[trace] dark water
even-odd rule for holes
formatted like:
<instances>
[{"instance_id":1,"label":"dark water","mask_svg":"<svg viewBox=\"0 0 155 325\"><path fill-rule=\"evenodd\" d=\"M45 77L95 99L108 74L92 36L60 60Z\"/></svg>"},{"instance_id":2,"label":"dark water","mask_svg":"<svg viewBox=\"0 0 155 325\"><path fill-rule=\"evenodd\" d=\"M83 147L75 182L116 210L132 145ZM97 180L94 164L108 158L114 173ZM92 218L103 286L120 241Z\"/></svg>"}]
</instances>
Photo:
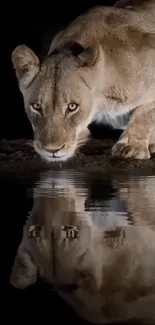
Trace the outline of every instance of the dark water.
<instances>
[{"instance_id":1,"label":"dark water","mask_svg":"<svg viewBox=\"0 0 155 325\"><path fill-rule=\"evenodd\" d=\"M5 238L3 242L4 262L4 290L3 301L7 307L8 312L15 321L21 320L20 311L25 320L35 319L35 323L42 319L56 324L61 321L77 324L84 324L88 321L95 323L111 323L129 320L134 323L155 324L155 176L131 176L127 174L106 176L99 173L87 173L72 171L48 171L36 176L31 181L23 182L18 180L1 182L1 216L2 230Z\"/></svg>"}]
</instances>

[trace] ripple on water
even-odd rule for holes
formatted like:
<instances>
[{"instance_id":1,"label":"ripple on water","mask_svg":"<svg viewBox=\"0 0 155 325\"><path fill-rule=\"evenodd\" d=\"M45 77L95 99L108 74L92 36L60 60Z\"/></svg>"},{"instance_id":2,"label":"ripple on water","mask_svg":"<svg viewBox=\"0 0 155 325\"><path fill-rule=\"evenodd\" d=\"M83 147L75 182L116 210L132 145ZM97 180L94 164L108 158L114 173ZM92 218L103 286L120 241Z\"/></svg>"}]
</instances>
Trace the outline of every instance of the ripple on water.
<instances>
[{"instance_id":1,"label":"ripple on water","mask_svg":"<svg viewBox=\"0 0 155 325\"><path fill-rule=\"evenodd\" d=\"M11 275L11 281L15 287L20 288L28 287L35 283L38 275L57 291L60 296L72 306L75 312L86 320L95 323L114 321L122 321L130 319L144 320L146 325L155 323L155 201L155 177L122 175L105 175L101 173L66 171L47 171L40 174L31 191L33 205L23 229L23 236L19 245Z\"/></svg>"}]
</instances>

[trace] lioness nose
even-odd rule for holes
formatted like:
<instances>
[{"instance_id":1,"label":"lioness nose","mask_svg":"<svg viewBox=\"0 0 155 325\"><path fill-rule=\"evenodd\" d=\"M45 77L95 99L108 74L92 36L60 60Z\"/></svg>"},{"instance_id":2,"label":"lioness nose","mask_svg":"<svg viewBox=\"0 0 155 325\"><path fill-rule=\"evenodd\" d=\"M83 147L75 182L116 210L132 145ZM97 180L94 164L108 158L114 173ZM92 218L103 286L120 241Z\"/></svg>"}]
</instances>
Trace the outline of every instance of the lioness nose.
<instances>
[{"instance_id":1,"label":"lioness nose","mask_svg":"<svg viewBox=\"0 0 155 325\"><path fill-rule=\"evenodd\" d=\"M63 149L64 145L62 147L55 149L48 147L46 147L46 150L51 153L54 154L62 149Z\"/></svg>"}]
</instances>

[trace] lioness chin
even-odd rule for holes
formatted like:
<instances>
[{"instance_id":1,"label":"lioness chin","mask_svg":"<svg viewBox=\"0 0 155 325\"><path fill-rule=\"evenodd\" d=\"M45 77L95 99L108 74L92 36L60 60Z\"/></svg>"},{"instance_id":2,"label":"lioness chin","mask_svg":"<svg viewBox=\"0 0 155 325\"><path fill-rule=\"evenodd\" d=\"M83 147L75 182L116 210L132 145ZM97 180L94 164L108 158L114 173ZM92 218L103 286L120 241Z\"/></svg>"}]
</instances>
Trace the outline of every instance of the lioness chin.
<instances>
[{"instance_id":1,"label":"lioness chin","mask_svg":"<svg viewBox=\"0 0 155 325\"><path fill-rule=\"evenodd\" d=\"M48 54L41 63L35 53L25 45L18 45L12 53L12 60L18 81L19 88L23 96L25 109L34 131L34 147L41 157L49 161L63 161L69 159L86 140L88 132L87 126L93 121L102 121L124 131L112 149L112 155L117 157L141 159L150 159L151 153L155 152L155 0L134 1L120 1L113 7L97 7L93 8L73 21L66 29L57 34L53 40Z\"/></svg>"}]
</instances>

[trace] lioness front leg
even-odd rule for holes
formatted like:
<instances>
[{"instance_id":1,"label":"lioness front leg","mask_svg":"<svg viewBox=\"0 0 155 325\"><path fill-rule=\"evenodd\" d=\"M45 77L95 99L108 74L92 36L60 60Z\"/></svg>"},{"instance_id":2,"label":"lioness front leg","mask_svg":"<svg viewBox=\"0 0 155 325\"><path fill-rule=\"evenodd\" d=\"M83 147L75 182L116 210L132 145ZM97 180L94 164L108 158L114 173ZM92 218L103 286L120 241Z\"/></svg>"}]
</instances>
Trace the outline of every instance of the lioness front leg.
<instances>
[{"instance_id":1,"label":"lioness front leg","mask_svg":"<svg viewBox=\"0 0 155 325\"><path fill-rule=\"evenodd\" d=\"M150 153L153 154L155 153L155 128L154 126L154 130L151 136L149 146Z\"/></svg>"},{"instance_id":2,"label":"lioness front leg","mask_svg":"<svg viewBox=\"0 0 155 325\"><path fill-rule=\"evenodd\" d=\"M122 134L117 143L113 146L112 151L112 155L118 157L128 158L141 159L149 159L151 155L150 156L150 152L152 153L154 148L151 142L152 135L154 134L155 128L155 100L153 103L142 106L137 107L133 112L130 118L128 127Z\"/></svg>"}]
</instances>

